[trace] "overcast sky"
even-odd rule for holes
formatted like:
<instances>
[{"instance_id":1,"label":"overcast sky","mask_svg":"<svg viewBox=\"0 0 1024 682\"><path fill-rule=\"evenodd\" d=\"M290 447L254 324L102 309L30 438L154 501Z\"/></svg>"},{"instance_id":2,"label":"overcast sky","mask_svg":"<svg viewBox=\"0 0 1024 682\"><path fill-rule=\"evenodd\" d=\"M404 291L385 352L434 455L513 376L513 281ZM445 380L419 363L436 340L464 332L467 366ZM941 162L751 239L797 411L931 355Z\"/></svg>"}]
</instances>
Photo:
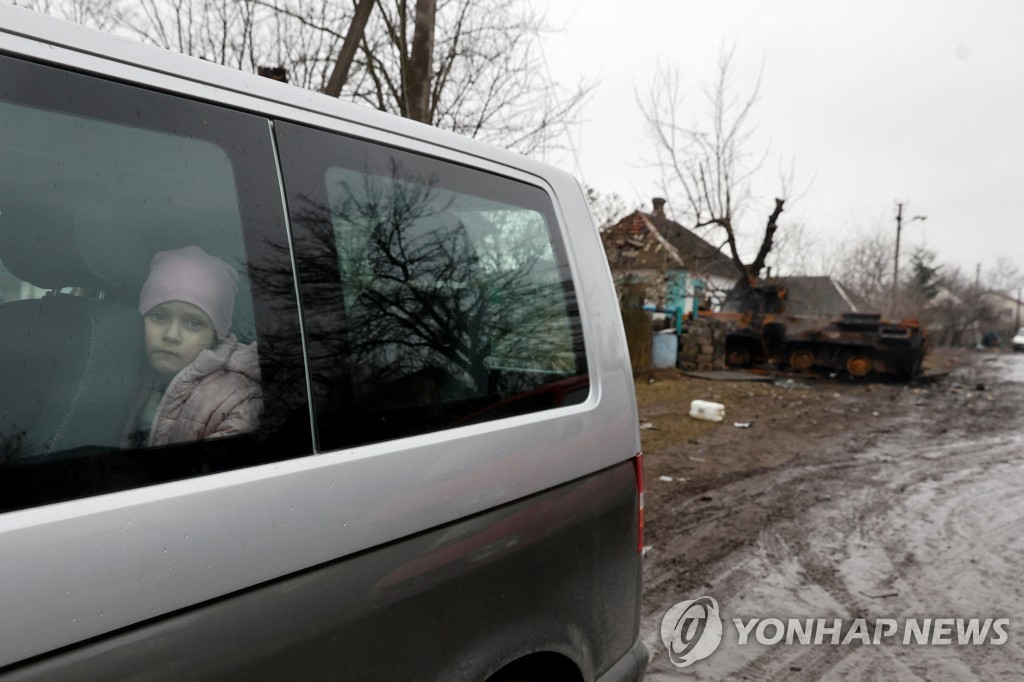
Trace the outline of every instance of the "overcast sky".
<instances>
[{"instance_id":1,"label":"overcast sky","mask_svg":"<svg viewBox=\"0 0 1024 682\"><path fill-rule=\"evenodd\" d=\"M582 78L598 81L579 126L569 131L572 152L552 152L549 159L600 191L619 194L633 207L648 204L659 188L659 174L644 163L655 156L636 97L644 97L658 63L677 67L687 87L686 103L696 121L708 121L699 87L715 78L717 57L723 47L735 45L735 72L740 86L752 87L763 66L761 98L754 117L758 124L758 150L770 149L764 181L756 188L768 202L777 191L778 160L795 165L797 197L787 206L786 217L798 221L823 244L859 230L885 229L894 240L896 203L905 203L904 216L927 215L926 222L904 222L902 254L921 244L936 252L939 260L971 271L981 262L984 276L1001 255L1024 265L1024 0L633 0L621 3L596 3L591 0L555 0L540 4L552 25L563 29L545 38L543 47L549 70L557 80L571 84Z\"/></svg>"}]
</instances>

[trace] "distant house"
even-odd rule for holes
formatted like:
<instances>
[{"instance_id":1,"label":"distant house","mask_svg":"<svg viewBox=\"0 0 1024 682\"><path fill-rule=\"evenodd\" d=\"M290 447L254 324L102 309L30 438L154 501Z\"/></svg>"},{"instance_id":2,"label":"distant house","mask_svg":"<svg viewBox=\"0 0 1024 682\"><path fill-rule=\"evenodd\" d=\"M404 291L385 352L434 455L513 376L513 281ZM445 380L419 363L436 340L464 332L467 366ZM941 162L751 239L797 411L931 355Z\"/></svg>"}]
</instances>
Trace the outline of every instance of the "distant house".
<instances>
[{"instance_id":1,"label":"distant house","mask_svg":"<svg viewBox=\"0 0 1024 682\"><path fill-rule=\"evenodd\" d=\"M981 295L981 304L988 308L989 318L984 325L986 331L993 331L1007 338L1012 337L1016 330L1024 324L1024 303L1015 296L999 291L990 291Z\"/></svg>"},{"instance_id":2,"label":"distant house","mask_svg":"<svg viewBox=\"0 0 1024 682\"><path fill-rule=\"evenodd\" d=\"M764 283L778 286L786 289L786 314L796 316L821 317L837 317L845 313L858 312L858 308L852 299L842 287L829 276L795 276L764 279Z\"/></svg>"},{"instance_id":3,"label":"distant house","mask_svg":"<svg viewBox=\"0 0 1024 682\"><path fill-rule=\"evenodd\" d=\"M660 308L679 309L684 313L695 313L699 305L705 304L717 308L738 279L738 271L732 260L712 245L680 224L667 218L664 211L665 199L654 198L652 212L635 211L602 232L602 240L617 287L625 282L640 282L646 287L648 303Z\"/></svg>"},{"instance_id":4,"label":"distant house","mask_svg":"<svg viewBox=\"0 0 1024 682\"><path fill-rule=\"evenodd\" d=\"M998 291L964 292L962 298L944 287L939 287L938 292L920 313L935 344L955 346L966 345L975 346L990 336L1007 344L1020 326L1024 325L1024 302L1012 294Z\"/></svg>"}]
</instances>

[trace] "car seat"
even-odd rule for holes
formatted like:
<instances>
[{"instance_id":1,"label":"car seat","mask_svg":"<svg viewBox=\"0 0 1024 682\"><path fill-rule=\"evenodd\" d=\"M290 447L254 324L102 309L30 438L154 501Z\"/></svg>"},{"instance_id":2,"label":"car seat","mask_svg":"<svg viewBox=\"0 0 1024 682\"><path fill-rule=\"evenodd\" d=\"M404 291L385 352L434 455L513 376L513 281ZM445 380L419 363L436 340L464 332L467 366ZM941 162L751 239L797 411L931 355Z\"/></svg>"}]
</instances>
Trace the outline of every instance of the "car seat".
<instances>
[{"instance_id":1,"label":"car seat","mask_svg":"<svg viewBox=\"0 0 1024 682\"><path fill-rule=\"evenodd\" d=\"M140 379L143 366L143 323L134 305L114 300L128 298L125 281L132 279L123 270L147 267L141 243L121 239L115 246L97 238L112 220L117 220L117 209L99 202L70 212L54 203L22 197L0 198L0 261L11 274L36 287L49 291L42 297L0 303L0 452L0 461L7 462L87 454L119 447L123 432L140 391Z\"/></svg>"}]
</instances>

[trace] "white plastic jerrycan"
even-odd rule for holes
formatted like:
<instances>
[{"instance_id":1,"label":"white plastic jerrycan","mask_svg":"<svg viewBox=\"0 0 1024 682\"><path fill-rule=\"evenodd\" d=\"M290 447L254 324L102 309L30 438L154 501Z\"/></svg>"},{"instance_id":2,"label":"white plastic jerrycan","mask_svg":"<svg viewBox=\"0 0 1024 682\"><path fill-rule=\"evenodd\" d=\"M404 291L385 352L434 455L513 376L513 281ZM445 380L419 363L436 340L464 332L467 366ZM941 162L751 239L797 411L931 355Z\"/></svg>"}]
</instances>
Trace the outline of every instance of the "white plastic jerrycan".
<instances>
[{"instance_id":1,"label":"white plastic jerrycan","mask_svg":"<svg viewBox=\"0 0 1024 682\"><path fill-rule=\"evenodd\" d=\"M724 420L725 414L725 406L719 403L701 400L692 400L690 408L690 416L698 419L715 422L720 422Z\"/></svg>"}]
</instances>

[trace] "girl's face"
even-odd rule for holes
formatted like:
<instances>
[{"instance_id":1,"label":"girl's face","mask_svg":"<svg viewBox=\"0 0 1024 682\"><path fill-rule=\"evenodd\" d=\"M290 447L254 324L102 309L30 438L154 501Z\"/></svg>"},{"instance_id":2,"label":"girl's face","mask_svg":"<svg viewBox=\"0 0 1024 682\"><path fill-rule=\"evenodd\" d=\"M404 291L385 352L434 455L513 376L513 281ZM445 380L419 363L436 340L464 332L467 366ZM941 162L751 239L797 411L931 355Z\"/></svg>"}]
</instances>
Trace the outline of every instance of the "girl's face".
<instances>
[{"instance_id":1,"label":"girl's face","mask_svg":"<svg viewBox=\"0 0 1024 682\"><path fill-rule=\"evenodd\" d=\"M157 372L167 375L174 375L187 366L197 357L202 350L212 348L216 341L216 335L211 321L204 312L192 304L180 301L172 301L155 306L144 317L146 352L152 366Z\"/></svg>"}]
</instances>

